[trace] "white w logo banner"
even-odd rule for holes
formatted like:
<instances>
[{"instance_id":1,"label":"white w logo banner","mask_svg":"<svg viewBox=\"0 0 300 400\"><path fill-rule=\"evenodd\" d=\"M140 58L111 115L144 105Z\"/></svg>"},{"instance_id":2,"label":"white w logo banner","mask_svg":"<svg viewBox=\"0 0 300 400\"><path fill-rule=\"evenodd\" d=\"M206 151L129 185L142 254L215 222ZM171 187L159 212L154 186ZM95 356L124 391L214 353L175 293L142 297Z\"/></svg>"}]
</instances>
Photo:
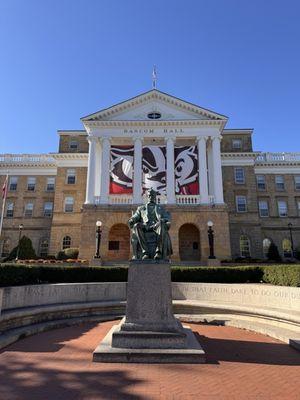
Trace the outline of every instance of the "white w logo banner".
<instances>
[{"instance_id":1,"label":"white w logo banner","mask_svg":"<svg viewBox=\"0 0 300 400\"><path fill-rule=\"evenodd\" d=\"M175 165L174 164L175 187L176 194L199 194L198 169L197 150L196 146L181 146L174 149ZM134 150L134 146L120 146L111 148L111 166L110 189L110 194L125 194L132 193L133 183L133 170ZM143 177L143 191L152 188L160 194L166 194L166 150L165 146L145 146L143 149L142 159Z\"/></svg>"}]
</instances>

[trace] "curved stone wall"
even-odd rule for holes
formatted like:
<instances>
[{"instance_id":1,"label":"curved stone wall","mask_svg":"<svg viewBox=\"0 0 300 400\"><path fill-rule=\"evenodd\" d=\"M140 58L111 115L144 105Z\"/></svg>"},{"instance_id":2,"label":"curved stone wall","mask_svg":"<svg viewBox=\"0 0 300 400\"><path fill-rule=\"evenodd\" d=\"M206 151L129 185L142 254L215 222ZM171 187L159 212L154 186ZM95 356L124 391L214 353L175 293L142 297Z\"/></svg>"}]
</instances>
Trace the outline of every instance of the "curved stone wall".
<instances>
[{"instance_id":1,"label":"curved stone wall","mask_svg":"<svg viewBox=\"0 0 300 400\"><path fill-rule=\"evenodd\" d=\"M175 313L184 321L192 321L224 324L256 331L269 335L284 341L300 349L300 288L296 288L257 284L225 284L203 283L173 283L173 301ZM57 284L10 287L0 289L0 348L5 346L22 337L46 330L90 320L98 321L119 318L124 315L126 303L126 283L79 283Z\"/></svg>"}]
</instances>

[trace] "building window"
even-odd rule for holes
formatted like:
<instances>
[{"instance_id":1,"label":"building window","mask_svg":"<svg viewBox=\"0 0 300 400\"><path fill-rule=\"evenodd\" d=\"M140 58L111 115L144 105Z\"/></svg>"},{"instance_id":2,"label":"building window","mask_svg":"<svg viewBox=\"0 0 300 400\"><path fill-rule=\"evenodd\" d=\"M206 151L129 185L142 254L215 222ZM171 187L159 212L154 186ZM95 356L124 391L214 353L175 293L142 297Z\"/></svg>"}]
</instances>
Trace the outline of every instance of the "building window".
<instances>
[{"instance_id":1,"label":"building window","mask_svg":"<svg viewBox=\"0 0 300 400\"><path fill-rule=\"evenodd\" d=\"M266 190L265 176L263 175L258 175L256 176L257 188L259 190Z\"/></svg>"},{"instance_id":2,"label":"building window","mask_svg":"<svg viewBox=\"0 0 300 400\"><path fill-rule=\"evenodd\" d=\"M267 258L269 250L270 247L272 242L271 241L269 238L265 238L263 241L263 253L265 258Z\"/></svg>"},{"instance_id":3,"label":"building window","mask_svg":"<svg viewBox=\"0 0 300 400\"><path fill-rule=\"evenodd\" d=\"M295 189L295 190L300 191L300 175L298 175L294 177Z\"/></svg>"},{"instance_id":4,"label":"building window","mask_svg":"<svg viewBox=\"0 0 300 400\"><path fill-rule=\"evenodd\" d=\"M264 200L259 200L259 213L260 217L267 217L269 216L268 201Z\"/></svg>"},{"instance_id":5,"label":"building window","mask_svg":"<svg viewBox=\"0 0 300 400\"><path fill-rule=\"evenodd\" d=\"M53 177L49 177L47 178L46 191L54 191L55 187L55 178Z\"/></svg>"},{"instance_id":6,"label":"building window","mask_svg":"<svg viewBox=\"0 0 300 400\"><path fill-rule=\"evenodd\" d=\"M67 197L65 198L64 211L67 212L73 212L74 206L74 198L72 197Z\"/></svg>"},{"instance_id":7,"label":"building window","mask_svg":"<svg viewBox=\"0 0 300 400\"><path fill-rule=\"evenodd\" d=\"M9 218L13 218L14 210L14 203L12 202L8 202L6 208L6 217Z\"/></svg>"},{"instance_id":8,"label":"building window","mask_svg":"<svg viewBox=\"0 0 300 400\"><path fill-rule=\"evenodd\" d=\"M298 200L297 203L298 214L300 217L300 200Z\"/></svg>"},{"instance_id":9,"label":"building window","mask_svg":"<svg viewBox=\"0 0 300 400\"><path fill-rule=\"evenodd\" d=\"M279 200L278 202L277 200L278 212L279 217L286 217L288 216L287 209L287 202L283 200Z\"/></svg>"},{"instance_id":10,"label":"building window","mask_svg":"<svg viewBox=\"0 0 300 400\"><path fill-rule=\"evenodd\" d=\"M18 177L11 176L9 179L9 190L12 191L16 191L17 189Z\"/></svg>"},{"instance_id":11,"label":"building window","mask_svg":"<svg viewBox=\"0 0 300 400\"><path fill-rule=\"evenodd\" d=\"M70 236L66 236L63 238L62 245L62 249L70 248L71 246L71 238Z\"/></svg>"},{"instance_id":12,"label":"building window","mask_svg":"<svg viewBox=\"0 0 300 400\"><path fill-rule=\"evenodd\" d=\"M250 253L250 243L249 239L246 235L242 235L240 238L240 253L241 257L249 258L251 256Z\"/></svg>"},{"instance_id":13,"label":"building window","mask_svg":"<svg viewBox=\"0 0 300 400\"><path fill-rule=\"evenodd\" d=\"M291 258L292 256L292 250L291 241L289 239L285 238L284 240L283 238L282 244L283 256L287 258Z\"/></svg>"},{"instance_id":14,"label":"building window","mask_svg":"<svg viewBox=\"0 0 300 400\"><path fill-rule=\"evenodd\" d=\"M27 180L27 190L30 191L35 191L36 182L36 178L34 177L28 177Z\"/></svg>"},{"instance_id":15,"label":"building window","mask_svg":"<svg viewBox=\"0 0 300 400\"><path fill-rule=\"evenodd\" d=\"M4 239L2 248L2 252L1 256L3 257L7 257L10 253L10 240L11 239L8 238Z\"/></svg>"},{"instance_id":16,"label":"building window","mask_svg":"<svg viewBox=\"0 0 300 400\"><path fill-rule=\"evenodd\" d=\"M159 119L161 118L161 114L158 112L154 112L156 111L149 113L148 112L147 117L150 119Z\"/></svg>"},{"instance_id":17,"label":"building window","mask_svg":"<svg viewBox=\"0 0 300 400\"><path fill-rule=\"evenodd\" d=\"M238 167L240 168L236 168L234 169L235 179L235 183L238 184L244 184L245 182L245 173L244 168L242 168Z\"/></svg>"},{"instance_id":18,"label":"building window","mask_svg":"<svg viewBox=\"0 0 300 400\"><path fill-rule=\"evenodd\" d=\"M67 172L67 184L75 184L76 180L76 173L75 169L68 169Z\"/></svg>"},{"instance_id":19,"label":"building window","mask_svg":"<svg viewBox=\"0 0 300 400\"><path fill-rule=\"evenodd\" d=\"M240 139L233 139L232 142L232 149L234 150L238 150L242 149L242 140Z\"/></svg>"},{"instance_id":20,"label":"building window","mask_svg":"<svg viewBox=\"0 0 300 400\"><path fill-rule=\"evenodd\" d=\"M25 204L24 215L26 217L32 217L33 215L33 206L34 206L32 202L29 202Z\"/></svg>"},{"instance_id":21,"label":"building window","mask_svg":"<svg viewBox=\"0 0 300 400\"><path fill-rule=\"evenodd\" d=\"M236 196L236 211L239 212L245 212L247 211L247 207L246 196Z\"/></svg>"},{"instance_id":22,"label":"building window","mask_svg":"<svg viewBox=\"0 0 300 400\"><path fill-rule=\"evenodd\" d=\"M49 243L48 239L42 239L40 242L40 246L39 250L40 256L41 257L43 258L48 256L48 251Z\"/></svg>"},{"instance_id":23,"label":"building window","mask_svg":"<svg viewBox=\"0 0 300 400\"><path fill-rule=\"evenodd\" d=\"M78 144L77 140L70 140L69 145L69 149L72 150L73 150L73 151L78 149Z\"/></svg>"},{"instance_id":24,"label":"building window","mask_svg":"<svg viewBox=\"0 0 300 400\"><path fill-rule=\"evenodd\" d=\"M284 179L285 178L281 175L277 175L279 176L275 176L275 183L276 189L277 191L281 191L285 190Z\"/></svg>"},{"instance_id":25,"label":"building window","mask_svg":"<svg viewBox=\"0 0 300 400\"><path fill-rule=\"evenodd\" d=\"M118 241L109 241L108 248L110 250L119 250L120 244L120 242Z\"/></svg>"},{"instance_id":26,"label":"building window","mask_svg":"<svg viewBox=\"0 0 300 400\"><path fill-rule=\"evenodd\" d=\"M51 217L53 212L53 202L45 202L44 205L44 217Z\"/></svg>"}]
</instances>

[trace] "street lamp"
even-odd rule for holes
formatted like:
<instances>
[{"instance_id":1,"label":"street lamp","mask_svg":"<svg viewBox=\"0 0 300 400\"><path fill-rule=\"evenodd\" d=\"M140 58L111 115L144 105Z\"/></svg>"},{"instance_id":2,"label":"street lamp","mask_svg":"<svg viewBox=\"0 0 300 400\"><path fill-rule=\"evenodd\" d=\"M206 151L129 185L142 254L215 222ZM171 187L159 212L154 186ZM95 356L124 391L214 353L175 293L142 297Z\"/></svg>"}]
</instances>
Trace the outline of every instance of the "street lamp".
<instances>
[{"instance_id":1,"label":"street lamp","mask_svg":"<svg viewBox=\"0 0 300 400\"><path fill-rule=\"evenodd\" d=\"M100 254L100 250L101 236L102 231L101 229L102 223L99 219L96 223L96 252L95 257L96 259L100 259L101 258Z\"/></svg>"},{"instance_id":2,"label":"street lamp","mask_svg":"<svg viewBox=\"0 0 300 400\"><path fill-rule=\"evenodd\" d=\"M18 243L17 252L16 256L15 261L18 261L19 257L20 247L20 243L22 231L24 227L23 223L22 225L21 223L19 226L19 234Z\"/></svg>"},{"instance_id":3,"label":"street lamp","mask_svg":"<svg viewBox=\"0 0 300 400\"><path fill-rule=\"evenodd\" d=\"M208 221L207 223L208 229L208 234L209 250L210 254L208 258L210 259L214 259L216 258L214 254L214 232L212 228L213 227L213 223L212 221Z\"/></svg>"},{"instance_id":4,"label":"street lamp","mask_svg":"<svg viewBox=\"0 0 300 400\"><path fill-rule=\"evenodd\" d=\"M292 253L292 257L294 257L294 247L293 242L292 229L292 225L293 227L292 223L288 223L288 227L290 234L291 249Z\"/></svg>"}]
</instances>

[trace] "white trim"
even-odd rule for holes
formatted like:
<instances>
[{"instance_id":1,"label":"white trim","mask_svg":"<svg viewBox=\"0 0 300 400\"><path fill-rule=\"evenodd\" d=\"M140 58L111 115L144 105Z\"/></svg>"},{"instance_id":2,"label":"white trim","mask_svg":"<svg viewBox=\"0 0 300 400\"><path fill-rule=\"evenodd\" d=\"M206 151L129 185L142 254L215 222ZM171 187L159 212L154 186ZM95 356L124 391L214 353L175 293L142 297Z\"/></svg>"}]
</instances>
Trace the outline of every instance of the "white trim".
<instances>
[{"instance_id":1,"label":"white trim","mask_svg":"<svg viewBox=\"0 0 300 400\"><path fill-rule=\"evenodd\" d=\"M222 156L222 166L238 166L236 167L243 166L254 166L255 163L253 159L248 158L232 159L224 159Z\"/></svg>"},{"instance_id":2,"label":"white trim","mask_svg":"<svg viewBox=\"0 0 300 400\"><path fill-rule=\"evenodd\" d=\"M67 131L62 130L58 130L57 133L60 136L69 136L73 137L80 136L87 136L87 132L84 130L65 130Z\"/></svg>"},{"instance_id":3,"label":"white trim","mask_svg":"<svg viewBox=\"0 0 300 400\"><path fill-rule=\"evenodd\" d=\"M255 174L266 174L264 175L271 174L293 174L297 175L300 174L300 165L296 166L289 166L291 165L283 166L261 166L255 165L255 166L254 170Z\"/></svg>"},{"instance_id":4,"label":"white trim","mask_svg":"<svg viewBox=\"0 0 300 400\"><path fill-rule=\"evenodd\" d=\"M41 167L39 168L27 166L25 167L17 167L12 166L4 168L0 167L0 175L6 175L8 170L9 170L9 175L28 176L36 175L51 176L56 176L57 174L57 168L46 168Z\"/></svg>"},{"instance_id":5,"label":"white trim","mask_svg":"<svg viewBox=\"0 0 300 400\"><path fill-rule=\"evenodd\" d=\"M177 108L179 108L187 112L192 114L196 114L213 119L217 119L226 123L228 119L225 115L219 114L196 105L185 101L173 96L155 89L141 94L105 109L103 109L92 114L82 117L81 120L84 123L89 120L97 118L97 119L108 118L112 115L114 116L123 112L129 109L131 109L154 100L159 101Z\"/></svg>"},{"instance_id":6,"label":"white trim","mask_svg":"<svg viewBox=\"0 0 300 400\"><path fill-rule=\"evenodd\" d=\"M249 128L251 129L224 129L222 133L222 135L248 135L253 133L253 129Z\"/></svg>"}]
</instances>

